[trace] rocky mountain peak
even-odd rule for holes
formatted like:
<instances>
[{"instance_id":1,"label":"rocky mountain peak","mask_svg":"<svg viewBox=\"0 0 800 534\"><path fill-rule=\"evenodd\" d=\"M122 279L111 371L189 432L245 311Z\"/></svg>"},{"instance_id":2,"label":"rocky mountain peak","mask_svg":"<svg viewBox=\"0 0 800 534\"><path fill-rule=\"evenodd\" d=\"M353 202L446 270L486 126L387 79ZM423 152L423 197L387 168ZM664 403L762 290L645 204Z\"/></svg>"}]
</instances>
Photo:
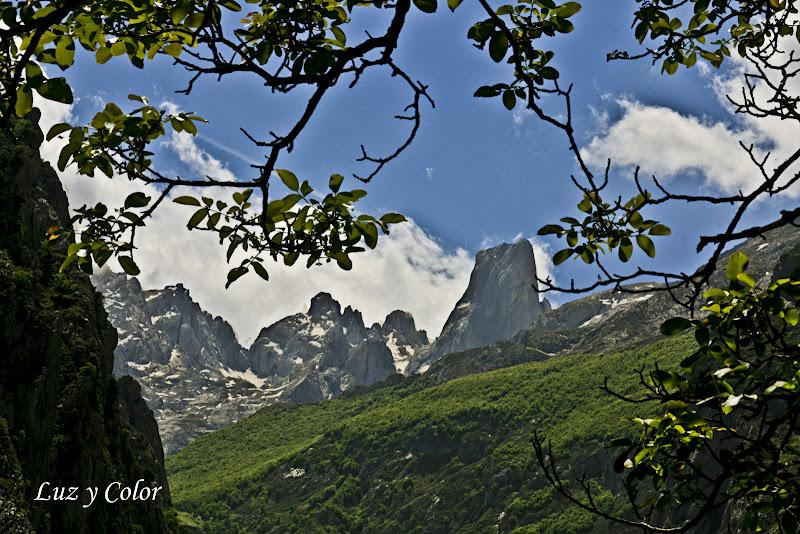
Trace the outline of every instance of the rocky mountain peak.
<instances>
[{"instance_id":1,"label":"rocky mountain peak","mask_svg":"<svg viewBox=\"0 0 800 534\"><path fill-rule=\"evenodd\" d=\"M334 316L341 316L341 305L329 293L321 292L316 295L311 299L311 303L309 311L309 316L315 319L319 319L326 315Z\"/></svg>"},{"instance_id":2,"label":"rocky mountain peak","mask_svg":"<svg viewBox=\"0 0 800 534\"><path fill-rule=\"evenodd\" d=\"M368 337L368 332L364 324L363 317L360 311L354 309L347 305L343 312L341 320L345 335L351 344L357 343L367 337Z\"/></svg>"},{"instance_id":3,"label":"rocky mountain peak","mask_svg":"<svg viewBox=\"0 0 800 534\"><path fill-rule=\"evenodd\" d=\"M408 312L400 310L395 310L387 316L380 328L383 335L388 337L390 333L394 332L397 338L403 340L404 344L409 344L415 346L420 346L427 345L429 342L427 334L425 330L417 330L413 316Z\"/></svg>"},{"instance_id":4,"label":"rocky mountain peak","mask_svg":"<svg viewBox=\"0 0 800 534\"><path fill-rule=\"evenodd\" d=\"M543 312L544 306L540 303L537 288L537 274L533 247L528 240L520 240L514 243L506 243L477 253L475 266L471 274L467 289L449 316L440 335L426 355L426 359L435 359L446 354L486 345L495 341L509 339L522 329L532 325Z\"/></svg>"},{"instance_id":5,"label":"rocky mountain peak","mask_svg":"<svg viewBox=\"0 0 800 534\"><path fill-rule=\"evenodd\" d=\"M396 309L388 315L382 325L374 324L369 331L382 340L391 353L397 371L403 373L407 370L409 363L417 353L421 349L429 344L427 333L423 330L417 330L413 317L410 313Z\"/></svg>"}]
</instances>

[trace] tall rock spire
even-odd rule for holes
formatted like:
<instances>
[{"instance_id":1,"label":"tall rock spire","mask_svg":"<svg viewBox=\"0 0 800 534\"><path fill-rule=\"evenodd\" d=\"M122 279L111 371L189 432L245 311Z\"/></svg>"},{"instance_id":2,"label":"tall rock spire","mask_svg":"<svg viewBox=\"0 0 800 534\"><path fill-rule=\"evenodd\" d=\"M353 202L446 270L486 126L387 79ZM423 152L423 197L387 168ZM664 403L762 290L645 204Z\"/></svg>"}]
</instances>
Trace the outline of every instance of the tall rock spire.
<instances>
[{"instance_id":1,"label":"tall rock spire","mask_svg":"<svg viewBox=\"0 0 800 534\"><path fill-rule=\"evenodd\" d=\"M450 314L430 353L434 357L486 345L495 341L509 339L522 329L531 325L543 312L536 286L537 280L535 260L532 245L525 239L512 244L504 244L478 252L467 289Z\"/></svg>"}]
</instances>

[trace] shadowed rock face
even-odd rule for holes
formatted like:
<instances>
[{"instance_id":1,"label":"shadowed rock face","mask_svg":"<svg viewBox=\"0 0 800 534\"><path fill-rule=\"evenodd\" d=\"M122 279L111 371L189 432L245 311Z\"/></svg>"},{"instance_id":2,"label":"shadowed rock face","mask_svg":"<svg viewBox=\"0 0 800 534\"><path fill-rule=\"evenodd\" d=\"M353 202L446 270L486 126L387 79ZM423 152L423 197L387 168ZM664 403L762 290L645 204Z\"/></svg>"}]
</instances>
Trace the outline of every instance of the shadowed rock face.
<instances>
[{"instance_id":1,"label":"shadowed rock face","mask_svg":"<svg viewBox=\"0 0 800 534\"><path fill-rule=\"evenodd\" d=\"M430 344L428 338L426 331L416 329L414 318L410 313L399 310L395 310L388 315L380 329L382 335L388 337L393 331L402 345L409 345L413 347L419 347Z\"/></svg>"},{"instance_id":2,"label":"shadowed rock face","mask_svg":"<svg viewBox=\"0 0 800 534\"><path fill-rule=\"evenodd\" d=\"M111 532L163 532L167 529L163 508L169 505L169 492L163 491L157 501L128 501L111 504L101 498L85 509L79 502L43 502L34 500L41 484L47 481L53 487L105 487L115 481L131 487L141 478L147 484L166 485L162 450L153 415L131 383L118 383L112 376L113 352L118 338L88 277L73 269L58 273L67 243L59 241L43 244L49 226L70 227L66 196L54 171L39 158L38 148L43 138L37 127L38 113L33 113L31 122L18 121L13 137L8 131L0 132L0 325L0 519L0 532L106 533Z\"/></svg>"},{"instance_id":3,"label":"shadowed rock face","mask_svg":"<svg viewBox=\"0 0 800 534\"><path fill-rule=\"evenodd\" d=\"M522 329L534 323L542 313L543 308L536 287L536 269L533 248L526 239L512 244L505 244L478 252L468 287L447 320L441 334L432 347L429 355L433 358L446 354L486 345L495 341L509 339Z\"/></svg>"}]
</instances>

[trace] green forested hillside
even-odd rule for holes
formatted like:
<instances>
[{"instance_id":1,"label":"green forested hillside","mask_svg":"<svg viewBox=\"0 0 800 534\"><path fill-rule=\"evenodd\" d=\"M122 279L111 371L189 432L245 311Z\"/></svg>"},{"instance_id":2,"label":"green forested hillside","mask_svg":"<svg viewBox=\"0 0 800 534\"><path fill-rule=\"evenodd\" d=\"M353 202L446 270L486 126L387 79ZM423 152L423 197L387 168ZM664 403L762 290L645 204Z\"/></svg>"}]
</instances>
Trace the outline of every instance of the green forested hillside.
<instances>
[{"instance_id":1,"label":"green forested hillside","mask_svg":"<svg viewBox=\"0 0 800 534\"><path fill-rule=\"evenodd\" d=\"M428 388L424 379L407 379L380 389L315 405L271 407L244 421L204 437L167 460L175 506L196 516L211 532L549 532L553 533L620 532L619 526L603 524L555 496L538 471L529 439L535 427L549 436L567 474L574 478L586 473L609 487L600 496L613 509L625 504L613 495L620 490L619 478L611 468L613 452L604 448L608 438L633 429L623 417L638 415L648 407L633 407L609 396L600 389L606 375L620 391L631 391L641 364L671 365L688 349L690 340L663 340L643 349L598 355L571 355L463 377Z\"/></svg>"}]
</instances>

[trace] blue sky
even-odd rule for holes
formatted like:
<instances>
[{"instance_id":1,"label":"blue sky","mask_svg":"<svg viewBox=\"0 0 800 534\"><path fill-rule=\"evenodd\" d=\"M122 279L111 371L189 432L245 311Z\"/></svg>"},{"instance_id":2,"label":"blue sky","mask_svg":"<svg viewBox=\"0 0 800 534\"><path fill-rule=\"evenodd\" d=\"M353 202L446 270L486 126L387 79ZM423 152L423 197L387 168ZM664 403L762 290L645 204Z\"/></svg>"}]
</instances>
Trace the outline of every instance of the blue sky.
<instances>
[{"instance_id":1,"label":"blue sky","mask_svg":"<svg viewBox=\"0 0 800 534\"><path fill-rule=\"evenodd\" d=\"M369 195L359 206L366 212L400 211L408 216L445 251L464 250L472 254L484 245L536 234L538 227L574 213L579 197L568 177L575 168L562 133L525 114L508 112L497 99L477 99L472 96L478 86L507 80L509 66L495 64L466 40L467 28L482 16L472 3L466 1L454 15L444 8L432 16L415 11L401 39L396 61L414 77L429 86L437 108L424 107L423 125L415 143L368 186ZM575 120L582 144L589 145L595 136L602 140L609 128L629 126L634 114L619 101L636 102L641 120L646 110L677 113L684 119L693 119L700 129L719 125L732 135L748 127L736 120L711 88L719 76L696 68L668 78L647 62L605 62L606 53L614 49L637 49L630 30L633 1L617 0L609 2L584 2L584 10L574 17L575 33L559 37L554 47L563 82L574 82ZM139 72L117 58L100 69L85 57L67 74L80 100L72 112L82 119L97 110L99 99L121 102L129 92L147 95L153 102L172 101L182 109L197 111L209 120L197 140L197 145L222 163L237 177L251 176L248 162L263 157L238 131L241 126L254 133L283 130L300 111L301 96L271 95L252 77L201 80L190 97L175 94L188 77L163 60ZM381 69L370 74L353 91L344 87L331 92L298 142L296 150L280 164L321 187L333 171L347 175L364 169L354 162L362 142L373 152L382 152L403 138L407 125L390 117L404 108L410 95ZM674 237L660 240L656 260L636 256L648 267L686 270L700 263L693 250L697 234L713 232L728 210L709 211L673 205L649 214L673 227ZM698 173L687 155L686 168L680 163L668 183L680 190L706 189L716 166ZM559 281L594 279L596 272L570 261L555 272ZM615 168L612 190L621 194L632 192L629 168ZM752 220L767 220L785 200L775 200L756 209ZM659 169L659 146L645 146L642 159ZM629 162L636 161L636 139L621 137ZM170 164L181 171L183 163L173 155ZM658 145L659 123L651 125Z\"/></svg>"}]
</instances>

